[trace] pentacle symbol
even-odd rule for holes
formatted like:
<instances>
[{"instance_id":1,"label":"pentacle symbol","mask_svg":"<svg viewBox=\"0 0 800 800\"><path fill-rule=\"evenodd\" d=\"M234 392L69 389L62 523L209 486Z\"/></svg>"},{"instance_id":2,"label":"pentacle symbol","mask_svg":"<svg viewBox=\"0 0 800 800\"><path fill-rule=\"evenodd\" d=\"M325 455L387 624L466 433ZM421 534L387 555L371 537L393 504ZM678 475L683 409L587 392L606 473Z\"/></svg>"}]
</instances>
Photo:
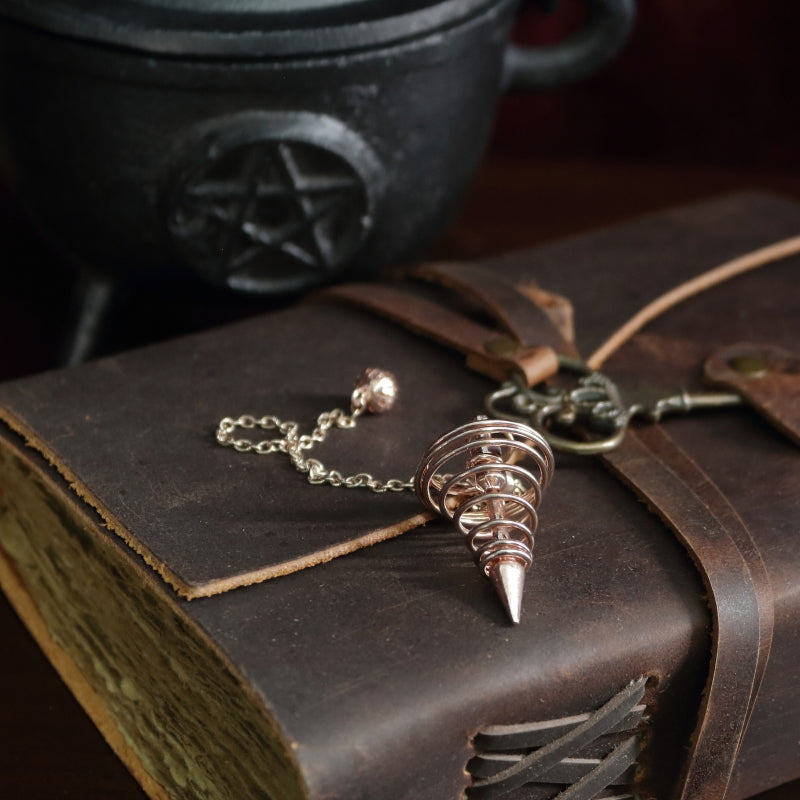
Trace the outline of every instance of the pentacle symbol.
<instances>
[{"instance_id":1,"label":"pentacle symbol","mask_svg":"<svg viewBox=\"0 0 800 800\"><path fill-rule=\"evenodd\" d=\"M357 249L371 225L370 196L364 178L344 152L335 152L328 144L270 136L242 142L219 139L184 173L173 194L168 223L173 240L183 258L210 282L250 292L263 293L292 291L329 280Z\"/></svg>"}]
</instances>

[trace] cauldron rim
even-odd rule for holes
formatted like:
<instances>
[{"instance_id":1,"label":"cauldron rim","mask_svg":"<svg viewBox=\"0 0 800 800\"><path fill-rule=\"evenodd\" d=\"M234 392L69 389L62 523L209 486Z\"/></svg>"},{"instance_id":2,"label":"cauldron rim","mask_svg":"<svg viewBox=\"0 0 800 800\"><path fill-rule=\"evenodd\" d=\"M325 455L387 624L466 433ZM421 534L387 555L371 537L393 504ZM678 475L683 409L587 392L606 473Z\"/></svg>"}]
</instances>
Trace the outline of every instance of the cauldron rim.
<instances>
[{"instance_id":1,"label":"cauldron rim","mask_svg":"<svg viewBox=\"0 0 800 800\"><path fill-rule=\"evenodd\" d=\"M271 58L277 59L363 50L397 43L451 27L505 3L510 0L408 0L404 2L387 2L383 0L341 0L337 3L319 1L289 12L286 0L276 0L267 7L255 12L256 0L243 4L212 0L204 11L196 0L107 0L103 4L92 0L60 0L44 3L39 0L0 0L0 16L49 33L100 45L110 45L153 55L232 59Z\"/></svg>"}]
</instances>

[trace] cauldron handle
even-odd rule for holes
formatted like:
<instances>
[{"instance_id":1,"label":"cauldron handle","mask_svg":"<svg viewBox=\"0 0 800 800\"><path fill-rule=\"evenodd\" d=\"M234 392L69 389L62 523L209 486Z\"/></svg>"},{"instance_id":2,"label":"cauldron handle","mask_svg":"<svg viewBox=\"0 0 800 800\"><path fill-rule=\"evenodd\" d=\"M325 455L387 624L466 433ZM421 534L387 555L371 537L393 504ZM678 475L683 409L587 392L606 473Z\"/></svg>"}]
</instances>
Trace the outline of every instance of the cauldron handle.
<instances>
[{"instance_id":1,"label":"cauldron handle","mask_svg":"<svg viewBox=\"0 0 800 800\"><path fill-rule=\"evenodd\" d=\"M612 59L619 51L625 42L632 28L636 12L635 0L583 0L587 6L587 18L583 26L574 34L562 42L551 46L521 47L510 43L506 53L504 81L504 88L508 90L527 89L545 89L573 82L585 77ZM547 0L538 0L547 7L554 7L554 3Z\"/></svg>"}]
</instances>

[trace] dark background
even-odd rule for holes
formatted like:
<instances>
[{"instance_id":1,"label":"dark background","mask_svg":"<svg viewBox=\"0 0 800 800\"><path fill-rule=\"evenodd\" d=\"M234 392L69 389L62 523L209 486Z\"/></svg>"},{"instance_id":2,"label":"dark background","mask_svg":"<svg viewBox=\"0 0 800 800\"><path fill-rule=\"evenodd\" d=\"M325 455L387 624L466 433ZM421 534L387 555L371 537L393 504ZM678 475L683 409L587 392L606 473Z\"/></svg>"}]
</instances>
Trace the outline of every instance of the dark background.
<instances>
[{"instance_id":1,"label":"dark background","mask_svg":"<svg viewBox=\"0 0 800 800\"><path fill-rule=\"evenodd\" d=\"M507 95L500 103L493 142L476 185L454 230L465 236L464 247L487 252L494 247L512 247L606 223L630 215L723 192L758 186L800 197L800 4L776 0L755 3L745 0L640 0L636 26L631 40L613 64L578 85L548 93ZM550 42L580 21L581 2L565 0L554 19L528 9L520 17L515 39L522 43ZM468 230L475 231L469 244Z\"/></svg>"},{"instance_id":2,"label":"dark background","mask_svg":"<svg viewBox=\"0 0 800 800\"><path fill-rule=\"evenodd\" d=\"M602 160L641 161L709 167L798 170L800 163L797 125L800 120L800 59L798 48L800 29L800 4L783 0L701 0L638 0L639 13L634 35L618 60L600 74L568 90L535 97L506 98L500 112L494 150L520 157L583 157ZM559 30L578 20L581 4L575 0L565 0L557 16L549 21L533 11L524 11L518 26L517 40L532 41L556 37Z\"/></svg>"},{"instance_id":3,"label":"dark background","mask_svg":"<svg viewBox=\"0 0 800 800\"><path fill-rule=\"evenodd\" d=\"M729 191L758 187L784 192L800 199L800 100L800 4L786 0L640 0L638 21L632 40L615 64L580 85L547 94L510 96L501 100L492 146L460 215L435 248L436 256L475 258L608 223L636 214ZM33 800L61 797L139 799L144 797L60 682L4 600L0 599L0 634L4 642L0 673L3 689L0 711L0 798ZM0 241L3 253L3 280L0 295L0 380L48 368L55 363L67 311L71 280L69 272L30 229L7 195L0 191ZM259 311L263 306L220 300L214 314L204 308L214 300L208 293L186 298L172 287L159 287L133 298L117 318L109 347L125 347L204 324L207 320ZM519 42L550 41L580 21L580 3L564 0L557 20L547 20L530 9L521 15L516 36ZM786 800L800 796L800 784L779 793Z\"/></svg>"}]
</instances>

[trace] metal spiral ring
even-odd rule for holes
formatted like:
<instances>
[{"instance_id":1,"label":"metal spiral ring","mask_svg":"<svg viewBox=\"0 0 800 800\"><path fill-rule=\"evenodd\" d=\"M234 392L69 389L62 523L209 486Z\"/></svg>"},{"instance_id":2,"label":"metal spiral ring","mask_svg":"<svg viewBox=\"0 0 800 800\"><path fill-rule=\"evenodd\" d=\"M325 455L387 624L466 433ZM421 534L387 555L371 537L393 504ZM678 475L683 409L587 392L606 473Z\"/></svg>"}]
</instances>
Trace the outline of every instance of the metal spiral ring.
<instances>
[{"instance_id":1,"label":"metal spiral ring","mask_svg":"<svg viewBox=\"0 0 800 800\"><path fill-rule=\"evenodd\" d=\"M414 480L417 495L425 506L452 520L463 535L477 562L488 576L499 559L516 560L526 569L532 561L533 536L538 524L537 511L553 473L554 461L552 450L543 436L526 425L512 421L481 418L453 430L435 441L424 454Z\"/></svg>"}]
</instances>

